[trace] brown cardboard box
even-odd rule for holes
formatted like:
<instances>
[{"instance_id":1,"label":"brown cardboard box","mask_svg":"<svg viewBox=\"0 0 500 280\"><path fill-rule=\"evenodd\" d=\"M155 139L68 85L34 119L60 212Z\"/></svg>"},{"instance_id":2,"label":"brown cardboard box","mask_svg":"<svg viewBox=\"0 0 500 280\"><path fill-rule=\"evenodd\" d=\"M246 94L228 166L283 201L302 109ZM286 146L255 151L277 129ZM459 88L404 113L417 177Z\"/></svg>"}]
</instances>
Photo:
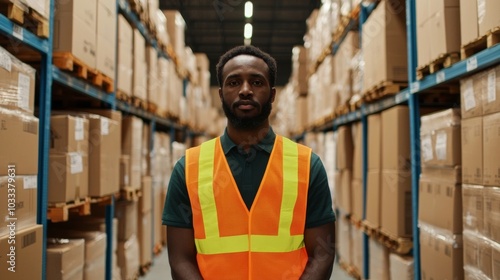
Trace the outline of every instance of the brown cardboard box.
<instances>
[{"instance_id":1,"label":"brown cardboard box","mask_svg":"<svg viewBox=\"0 0 500 280\"><path fill-rule=\"evenodd\" d=\"M354 142L353 153L353 179L360 180L362 180L362 175L363 153L363 141L362 143L363 135L362 126L361 121L357 123L353 124L353 138Z\"/></svg>"},{"instance_id":2,"label":"brown cardboard box","mask_svg":"<svg viewBox=\"0 0 500 280\"><path fill-rule=\"evenodd\" d=\"M141 99L147 102L147 77L146 54L146 44L145 39L142 35L138 29L134 29L133 38L134 43L133 54L133 76L132 91L132 95Z\"/></svg>"},{"instance_id":3,"label":"brown cardboard box","mask_svg":"<svg viewBox=\"0 0 500 280\"><path fill-rule=\"evenodd\" d=\"M36 72L34 68L22 62L6 50L0 47L0 55L2 58L2 62L0 66L0 106L12 109L21 109L32 115L34 110L35 88L35 76Z\"/></svg>"},{"instance_id":4,"label":"brown cardboard box","mask_svg":"<svg viewBox=\"0 0 500 280\"><path fill-rule=\"evenodd\" d=\"M492 29L496 27L500 26L500 19L497 12L494 11L500 11L500 1L496 0L478 0L478 11L479 33L480 36L485 34Z\"/></svg>"},{"instance_id":5,"label":"brown cardboard box","mask_svg":"<svg viewBox=\"0 0 500 280\"><path fill-rule=\"evenodd\" d=\"M89 140L89 188L88 195L98 197L119 192L119 158L121 153L120 144L119 146L121 135L120 122L97 115L91 114L85 114L83 115L89 122L89 129L90 133Z\"/></svg>"},{"instance_id":6,"label":"brown cardboard box","mask_svg":"<svg viewBox=\"0 0 500 280\"><path fill-rule=\"evenodd\" d=\"M369 250L370 254L369 261L369 265L370 279L390 280L389 249L384 245L370 238L369 241Z\"/></svg>"},{"instance_id":7,"label":"brown cardboard box","mask_svg":"<svg viewBox=\"0 0 500 280\"><path fill-rule=\"evenodd\" d=\"M365 221L373 228L378 229L381 223L381 203L382 191L381 182L382 176L380 170L369 170L367 176L367 187L366 194L367 198L366 203L366 217Z\"/></svg>"},{"instance_id":8,"label":"brown cardboard box","mask_svg":"<svg viewBox=\"0 0 500 280\"><path fill-rule=\"evenodd\" d=\"M412 237L412 207L411 184L411 173L403 171L382 171L382 184L381 229L392 237Z\"/></svg>"},{"instance_id":9,"label":"brown cardboard box","mask_svg":"<svg viewBox=\"0 0 500 280\"><path fill-rule=\"evenodd\" d=\"M441 229L420 224L420 235L421 267L422 279L463 279L463 245L462 235L453 235Z\"/></svg>"},{"instance_id":10,"label":"brown cardboard box","mask_svg":"<svg viewBox=\"0 0 500 280\"><path fill-rule=\"evenodd\" d=\"M129 186L130 182L129 177L130 179L130 156L128 155L121 155L120 158L120 186L121 188Z\"/></svg>"},{"instance_id":11,"label":"brown cardboard box","mask_svg":"<svg viewBox=\"0 0 500 280\"><path fill-rule=\"evenodd\" d=\"M462 120L462 137L461 141L462 145L462 182L469 184L477 184L481 185L483 182L483 121L482 117L475 117L477 118L465 119Z\"/></svg>"},{"instance_id":12,"label":"brown cardboard box","mask_svg":"<svg viewBox=\"0 0 500 280\"><path fill-rule=\"evenodd\" d=\"M307 105L307 96L298 96L295 103L296 105L296 126L298 130L302 131L306 128L308 120Z\"/></svg>"},{"instance_id":13,"label":"brown cardboard box","mask_svg":"<svg viewBox=\"0 0 500 280\"><path fill-rule=\"evenodd\" d=\"M493 244L492 253L492 266L493 264L492 271L492 279L499 279L500 277L500 245L499 243L495 243Z\"/></svg>"},{"instance_id":14,"label":"brown cardboard box","mask_svg":"<svg viewBox=\"0 0 500 280\"><path fill-rule=\"evenodd\" d=\"M353 260L352 235L352 226L350 222L345 218L346 212L340 211L338 219L338 226L337 230L338 242L337 241L339 261L348 264L352 264Z\"/></svg>"},{"instance_id":15,"label":"brown cardboard box","mask_svg":"<svg viewBox=\"0 0 500 280\"><path fill-rule=\"evenodd\" d=\"M108 109L104 109L86 108L79 108L74 110L77 111L89 113L98 115L118 122L121 123L122 119L122 113L119 111Z\"/></svg>"},{"instance_id":16,"label":"brown cardboard box","mask_svg":"<svg viewBox=\"0 0 500 280\"><path fill-rule=\"evenodd\" d=\"M492 247L493 242L487 238L483 237L480 241L478 245L478 253L479 257L478 262L480 271L487 277L489 277L486 279L493 279L492 276Z\"/></svg>"},{"instance_id":17,"label":"brown cardboard box","mask_svg":"<svg viewBox=\"0 0 500 280\"><path fill-rule=\"evenodd\" d=\"M500 244L500 188L496 187L484 187L484 213L488 213L484 215L484 235L494 241Z\"/></svg>"},{"instance_id":18,"label":"brown cardboard box","mask_svg":"<svg viewBox=\"0 0 500 280\"><path fill-rule=\"evenodd\" d=\"M382 167L382 130L381 115L379 114L368 115L368 141L367 139L368 145L368 170L380 170Z\"/></svg>"},{"instance_id":19,"label":"brown cardboard box","mask_svg":"<svg viewBox=\"0 0 500 280\"><path fill-rule=\"evenodd\" d=\"M88 184L89 177L88 168L88 155L77 153L67 153L65 154L50 154L49 159L49 178L48 203L54 203L67 202L76 200L87 197L89 185Z\"/></svg>"},{"instance_id":20,"label":"brown cardboard box","mask_svg":"<svg viewBox=\"0 0 500 280\"><path fill-rule=\"evenodd\" d=\"M481 116L483 115L483 93L484 87L483 85L485 72L481 72L460 80L461 115L463 119Z\"/></svg>"},{"instance_id":21,"label":"brown cardboard box","mask_svg":"<svg viewBox=\"0 0 500 280\"><path fill-rule=\"evenodd\" d=\"M382 128L382 149L383 153L382 162L382 170L409 170L411 166L410 153L410 143L409 120L409 112L407 106L397 106L384 111L381 114Z\"/></svg>"},{"instance_id":22,"label":"brown cardboard box","mask_svg":"<svg viewBox=\"0 0 500 280\"><path fill-rule=\"evenodd\" d=\"M333 82L338 86L339 102L343 104L347 103L352 95L352 72L350 68L351 61L359 47L359 33L356 31L349 31L346 36L335 55L333 71L333 75L334 77ZM303 75L303 77L307 77L307 75Z\"/></svg>"},{"instance_id":23,"label":"brown cardboard box","mask_svg":"<svg viewBox=\"0 0 500 280\"><path fill-rule=\"evenodd\" d=\"M141 165L142 133L137 132L142 132L143 126L142 120L136 117L132 116L128 116L123 118L122 125L122 155L130 155L130 187L136 189L140 189L141 183Z\"/></svg>"},{"instance_id":24,"label":"brown cardboard box","mask_svg":"<svg viewBox=\"0 0 500 280\"><path fill-rule=\"evenodd\" d=\"M500 112L500 65L485 71L483 78L483 84L482 82L483 88L482 93L483 93L482 97L483 101L483 114L485 115Z\"/></svg>"},{"instance_id":25,"label":"brown cardboard box","mask_svg":"<svg viewBox=\"0 0 500 280\"><path fill-rule=\"evenodd\" d=\"M463 184L462 187L462 198L463 220L463 226L464 230L476 231L482 233L484 220L483 216L484 210L484 187L480 186Z\"/></svg>"},{"instance_id":26,"label":"brown cardboard box","mask_svg":"<svg viewBox=\"0 0 500 280\"><path fill-rule=\"evenodd\" d=\"M41 15L46 19L48 19L50 15L50 0L25 0L29 7L33 9Z\"/></svg>"},{"instance_id":27,"label":"brown cardboard box","mask_svg":"<svg viewBox=\"0 0 500 280\"><path fill-rule=\"evenodd\" d=\"M390 279L395 279L410 280L414 279L414 262L413 257L409 256L402 256L394 253L390 253L389 261L390 273Z\"/></svg>"},{"instance_id":28,"label":"brown cardboard box","mask_svg":"<svg viewBox=\"0 0 500 280\"><path fill-rule=\"evenodd\" d=\"M97 0L97 19L96 46L97 44L96 53L96 69L108 77L114 80L116 75L115 70L117 44L116 40L117 32L117 23L116 19L117 15L116 0Z\"/></svg>"},{"instance_id":29,"label":"brown cardboard box","mask_svg":"<svg viewBox=\"0 0 500 280\"><path fill-rule=\"evenodd\" d=\"M87 67L96 68L96 46L97 10L97 0L81 1L70 0L68 1L57 1L55 9L54 28L53 52L69 52L84 63Z\"/></svg>"},{"instance_id":30,"label":"brown cardboard box","mask_svg":"<svg viewBox=\"0 0 500 280\"><path fill-rule=\"evenodd\" d=\"M479 37L478 11L478 5L476 0L460 0L460 16L461 38L461 45L464 45L474 40Z\"/></svg>"},{"instance_id":31,"label":"brown cardboard box","mask_svg":"<svg viewBox=\"0 0 500 280\"><path fill-rule=\"evenodd\" d=\"M0 271L2 271L2 280L8 280L31 279L38 280L42 279L42 259L43 225L35 225L31 227L17 231L14 235L6 235L0 237ZM11 244L14 242L8 242L11 240L15 240L15 244ZM13 254L12 249L14 249L14 257Z\"/></svg>"},{"instance_id":32,"label":"brown cardboard box","mask_svg":"<svg viewBox=\"0 0 500 280\"><path fill-rule=\"evenodd\" d=\"M441 55L460 51L461 38L460 37L460 10L458 1L452 1L456 6L449 6L444 2L451 2L449 1L439 0L430 0L430 6L439 5L438 10L432 13L428 22L429 26L430 36L429 40L431 60L438 59Z\"/></svg>"},{"instance_id":33,"label":"brown cardboard box","mask_svg":"<svg viewBox=\"0 0 500 280\"><path fill-rule=\"evenodd\" d=\"M423 66L427 64L431 60L429 38L431 34L429 30L430 24L429 26L428 22L430 18L429 11L429 1L426 0L416 1L417 33L417 46L418 62L418 66Z\"/></svg>"},{"instance_id":34,"label":"brown cardboard box","mask_svg":"<svg viewBox=\"0 0 500 280\"><path fill-rule=\"evenodd\" d=\"M483 117L483 184L487 186L500 186L500 161L498 157L500 153L500 113L494 113L496 114L488 115Z\"/></svg>"},{"instance_id":35,"label":"brown cardboard box","mask_svg":"<svg viewBox=\"0 0 500 280\"><path fill-rule=\"evenodd\" d=\"M436 167L451 167L461 165L461 130L460 123L461 121L459 109L450 109L427 115L421 117L421 126L420 130L421 142L421 161L423 166Z\"/></svg>"},{"instance_id":36,"label":"brown cardboard box","mask_svg":"<svg viewBox=\"0 0 500 280\"><path fill-rule=\"evenodd\" d=\"M180 59L181 62L183 58L182 54L184 53L185 43L185 32L186 24L180 12L175 10L164 10L163 12L167 19L167 32L169 36L172 45L176 54Z\"/></svg>"},{"instance_id":37,"label":"brown cardboard box","mask_svg":"<svg viewBox=\"0 0 500 280\"><path fill-rule=\"evenodd\" d=\"M210 63L208 58L206 54L204 53L195 53L197 68L201 71L209 71L210 69L209 67Z\"/></svg>"},{"instance_id":38,"label":"brown cardboard box","mask_svg":"<svg viewBox=\"0 0 500 280\"><path fill-rule=\"evenodd\" d=\"M149 124L145 123L143 123L142 137L141 156L141 176L150 176L151 174L151 149L152 151L151 142L151 135L152 133Z\"/></svg>"},{"instance_id":39,"label":"brown cardboard box","mask_svg":"<svg viewBox=\"0 0 500 280\"><path fill-rule=\"evenodd\" d=\"M38 128L39 122L38 118L31 116L26 113L0 108L0 138L4 144L0 146L0 166L4 166L0 170L0 176L8 176L8 166L14 165L16 176L21 175L32 175L38 173Z\"/></svg>"},{"instance_id":40,"label":"brown cardboard box","mask_svg":"<svg viewBox=\"0 0 500 280\"><path fill-rule=\"evenodd\" d=\"M336 167L338 170L347 169L352 169L353 153L353 139L352 135L351 126L347 125L348 126L342 126L338 128L338 132L337 153L336 151L337 157L337 162Z\"/></svg>"},{"instance_id":41,"label":"brown cardboard box","mask_svg":"<svg viewBox=\"0 0 500 280\"><path fill-rule=\"evenodd\" d=\"M137 237L134 233L128 240L119 242L118 245L117 256L118 254L118 264L120 268L121 272L122 279L134 279L137 273L140 266L138 255L139 255L139 245Z\"/></svg>"},{"instance_id":42,"label":"brown cardboard box","mask_svg":"<svg viewBox=\"0 0 500 280\"><path fill-rule=\"evenodd\" d=\"M117 90L131 97L132 93L132 88L133 58L133 29L129 22L125 19L123 15L119 14L118 17L118 41L117 82Z\"/></svg>"},{"instance_id":43,"label":"brown cardboard box","mask_svg":"<svg viewBox=\"0 0 500 280\"><path fill-rule=\"evenodd\" d=\"M6 176L4 177L0 177L0 199L4 202L2 207L0 207L0 228L0 236L7 235L11 229L12 221L15 225L15 230L18 231L25 228L30 227L36 224L37 214L37 176L20 176L22 175L14 177L16 178ZM15 191L15 198L8 196L14 192L11 191ZM9 183L9 178L11 179Z\"/></svg>"},{"instance_id":44,"label":"brown cardboard box","mask_svg":"<svg viewBox=\"0 0 500 280\"><path fill-rule=\"evenodd\" d=\"M472 268L479 270L479 262L480 258L479 255L479 247L480 241L482 237L479 233L472 231L464 230L463 235L463 241L464 267Z\"/></svg>"},{"instance_id":45,"label":"brown cardboard box","mask_svg":"<svg viewBox=\"0 0 500 280\"><path fill-rule=\"evenodd\" d=\"M66 279L83 279L83 275L85 244L84 239L58 239L54 240L49 240L47 244L47 252L46 275L47 279L61 280Z\"/></svg>"},{"instance_id":46,"label":"brown cardboard box","mask_svg":"<svg viewBox=\"0 0 500 280\"><path fill-rule=\"evenodd\" d=\"M138 225L137 226L138 207L138 203L134 201L117 201L115 208L115 216L118 220L118 241L126 241L132 236L137 233Z\"/></svg>"},{"instance_id":47,"label":"brown cardboard box","mask_svg":"<svg viewBox=\"0 0 500 280\"><path fill-rule=\"evenodd\" d=\"M153 251L152 250L152 232L153 228L152 221L152 211L146 212L139 212L137 217L138 221L138 231L137 236L139 244L139 252L140 250L139 258L139 262L141 266L151 263Z\"/></svg>"},{"instance_id":48,"label":"brown cardboard box","mask_svg":"<svg viewBox=\"0 0 500 280\"><path fill-rule=\"evenodd\" d=\"M363 233L360 228L353 226L351 229L352 251L352 265L355 269L361 273L363 273Z\"/></svg>"},{"instance_id":49,"label":"brown cardboard box","mask_svg":"<svg viewBox=\"0 0 500 280\"><path fill-rule=\"evenodd\" d=\"M446 178L434 176L431 174L422 173L420 179L419 204L419 221L425 222L427 224L441 228L457 234L462 233L462 200L461 185L455 181ZM435 214L439 212L439 216Z\"/></svg>"},{"instance_id":50,"label":"brown cardboard box","mask_svg":"<svg viewBox=\"0 0 500 280\"><path fill-rule=\"evenodd\" d=\"M152 193L153 191L153 207L154 213L153 211L154 242L154 246L162 244L162 227L164 227L162 224L162 217L165 199L165 195L164 197L162 191L161 181L153 182Z\"/></svg>"},{"instance_id":51,"label":"brown cardboard box","mask_svg":"<svg viewBox=\"0 0 500 280\"><path fill-rule=\"evenodd\" d=\"M157 50L153 47L148 45L146 48L147 78L147 100L157 105L159 104L159 95L158 97L161 81L159 80L158 63L158 54Z\"/></svg>"},{"instance_id":52,"label":"brown cardboard box","mask_svg":"<svg viewBox=\"0 0 500 280\"><path fill-rule=\"evenodd\" d=\"M363 76L363 89L368 90L384 81L405 81L408 79L407 68L407 54L406 33L405 6L398 1L382 1L372 13L363 26L362 42L363 54L365 62L365 72Z\"/></svg>"},{"instance_id":53,"label":"brown cardboard box","mask_svg":"<svg viewBox=\"0 0 500 280\"><path fill-rule=\"evenodd\" d=\"M139 213L144 213L148 212L152 210L152 177L150 176L143 176L142 179L142 185L141 189L142 191L142 195L139 199Z\"/></svg>"},{"instance_id":54,"label":"brown cardboard box","mask_svg":"<svg viewBox=\"0 0 500 280\"><path fill-rule=\"evenodd\" d=\"M353 209L353 192L351 182L352 184L352 171L348 170L349 169L345 169L340 171L340 185L336 186L336 190L340 195L336 198L338 198L338 207L347 213L352 213Z\"/></svg>"},{"instance_id":55,"label":"brown cardboard box","mask_svg":"<svg viewBox=\"0 0 500 280\"><path fill-rule=\"evenodd\" d=\"M50 153L63 153L78 152L84 154L88 154L89 150L89 121L86 119L78 116L64 115L55 115L51 116L50 125L51 139L50 144Z\"/></svg>"},{"instance_id":56,"label":"brown cardboard box","mask_svg":"<svg viewBox=\"0 0 500 280\"><path fill-rule=\"evenodd\" d=\"M352 209L352 218L356 221L362 221L363 217L363 189L362 182L361 180L353 179L351 184L352 192L352 202L353 200Z\"/></svg>"}]
</instances>

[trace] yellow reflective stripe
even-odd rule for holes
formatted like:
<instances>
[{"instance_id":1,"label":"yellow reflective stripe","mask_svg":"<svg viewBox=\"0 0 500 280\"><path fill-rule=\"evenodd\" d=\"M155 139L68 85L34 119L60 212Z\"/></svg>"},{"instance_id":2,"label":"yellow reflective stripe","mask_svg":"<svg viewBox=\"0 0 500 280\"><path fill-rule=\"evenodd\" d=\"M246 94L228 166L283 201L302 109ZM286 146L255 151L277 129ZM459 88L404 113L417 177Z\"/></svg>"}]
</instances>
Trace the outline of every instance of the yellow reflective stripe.
<instances>
[{"instance_id":1,"label":"yellow reflective stripe","mask_svg":"<svg viewBox=\"0 0 500 280\"><path fill-rule=\"evenodd\" d=\"M282 236L253 235L252 235L251 236L251 252L290 252L304 247L304 235L286 236L282 235Z\"/></svg>"},{"instance_id":2,"label":"yellow reflective stripe","mask_svg":"<svg viewBox=\"0 0 500 280\"><path fill-rule=\"evenodd\" d=\"M206 254L234 253L241 252L249 252L248 239L248 235L238 235L236 236L218 237L214 238L202 239L195 239L196 248L199 253Z\"/></svg>"},{"instance_id":3,"label":"yellow reflective stripe","mask_svg":"<svg viewBox=\"0 0 500 280\"><path fill-rule=\"evenodd\" d=\"M201 145L199 159L198 191L198 193L203 220L205 231L205 235L207 239L219 237L219 228L218 224L217 211L213 189L213 171L214 165L213 163L215 151L216 138Z\"/></svg>"},{"instance_id":4,"label":"yellow reflective stripe","mask_svg":"<svg viewBox=\"0 0 500 280\"><path fill-rule=\"evenodd\" d=\"M284 238L290 236L290 232L293 216L293 212L298 194L298 149L297 144L288 139L283 137L283 187L283 192L282 203L280 211L280 222L278 236Z\"/></svg>"}]
</instances>

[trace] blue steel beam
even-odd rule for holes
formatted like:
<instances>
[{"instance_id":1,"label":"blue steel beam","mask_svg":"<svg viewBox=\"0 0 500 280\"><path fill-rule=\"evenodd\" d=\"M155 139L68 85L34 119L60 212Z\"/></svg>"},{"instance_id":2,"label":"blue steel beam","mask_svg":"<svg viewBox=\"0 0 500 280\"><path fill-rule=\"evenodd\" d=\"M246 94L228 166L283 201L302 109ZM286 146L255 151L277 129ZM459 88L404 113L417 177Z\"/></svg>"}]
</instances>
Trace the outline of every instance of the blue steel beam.
<instances>
[{"instance_id":1,"label":"blue steel beam","mask_svg":"<svg viewBox=\"0 0 500 280\"><path fill-rule=\"evenodd\" d=\"M51 52L52 48L52 43L50 42L53 34L49 32L49 39L44 39L37 36L32 33L26 29L19 26L11 21L5 16L2 14L0 14L0 32L7 36L11 42L12 45L16 46L20 44L25 44L44 54ZM50 23L50 28L52 29L52 20Z\"/></svg>"}]
</instances>

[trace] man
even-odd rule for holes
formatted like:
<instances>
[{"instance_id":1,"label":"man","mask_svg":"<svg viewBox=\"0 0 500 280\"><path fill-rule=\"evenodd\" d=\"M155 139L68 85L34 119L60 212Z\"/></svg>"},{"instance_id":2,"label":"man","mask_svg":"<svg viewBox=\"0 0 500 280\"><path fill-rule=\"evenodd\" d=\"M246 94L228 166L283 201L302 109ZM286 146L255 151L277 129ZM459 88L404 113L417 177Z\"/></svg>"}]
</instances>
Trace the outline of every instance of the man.
<instances>
[{"instance_id":1,"label":"man","mask_svg":"<svg viewBox=\"0 0 500 280\"><path fill-rule=\"evenodd\" d=\"M187 150L185 156L176 163L169 185L162 221L167 227L167 246L173 279L254 279L330 279L335 251L335 219L325 170L319 158L308 148L274 133L268 119L275 96L276 62L272 57L253 46L240 46L230 50L221 57L217 66L217 76L219 84L219 95L228 123L224 134L201 145Z\"/></svg>"}]
</instances>

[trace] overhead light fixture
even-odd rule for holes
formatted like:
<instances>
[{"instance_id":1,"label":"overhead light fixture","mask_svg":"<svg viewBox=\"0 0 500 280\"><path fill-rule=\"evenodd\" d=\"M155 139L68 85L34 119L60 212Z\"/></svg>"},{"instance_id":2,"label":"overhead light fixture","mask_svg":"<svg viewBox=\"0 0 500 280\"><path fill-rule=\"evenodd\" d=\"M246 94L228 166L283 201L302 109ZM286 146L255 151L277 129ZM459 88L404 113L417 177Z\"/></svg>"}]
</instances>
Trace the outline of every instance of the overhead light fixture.
<instances>
[{"instance_id":1,"label":"overhead light fixture","mask_svg":"<svg viewBox=\"0 0 500 280\"><path fill-rule=\"evenodd\" d=\"M244 29L244 37L245 39L249 39L252 38L253 29L252 24L248 23L246 23Z\"/></svg>"},{"instance_id":2,"label":"overhead light fixture","mask_svg":"<svg viewBox=\"0 0 500 280\"><path fill-rule=\"evenodd\" d=\"M253 15L253 3L251 1L247 1L245 4L245 17L247 18L251 18Z\"/></svg>"}]
</instances>

